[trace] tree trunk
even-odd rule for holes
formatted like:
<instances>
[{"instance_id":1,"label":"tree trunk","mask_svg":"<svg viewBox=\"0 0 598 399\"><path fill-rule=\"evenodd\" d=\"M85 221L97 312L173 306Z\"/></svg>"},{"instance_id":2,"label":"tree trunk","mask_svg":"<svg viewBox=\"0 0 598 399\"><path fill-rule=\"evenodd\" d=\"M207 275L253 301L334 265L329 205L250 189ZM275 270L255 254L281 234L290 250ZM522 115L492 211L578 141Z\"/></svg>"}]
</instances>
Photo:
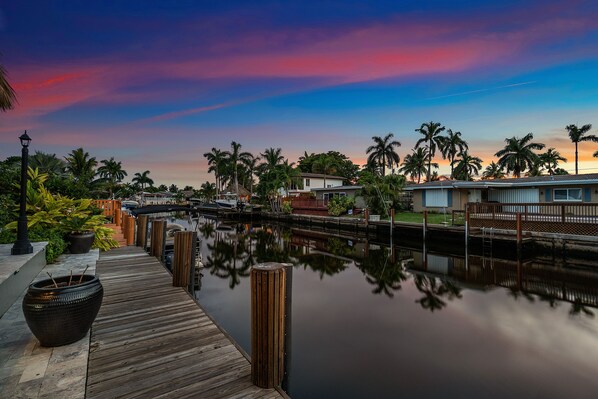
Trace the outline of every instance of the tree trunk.
<instances>
[{"instance_id":1,"label":"tree trunk","mask_svg":"<svg viewBox=\"0 0 598 399\"><path fill-rule=\"evenodd\" d=\"M578 172L578 142L575 142L575 173L577 176Z\"/></svg>"}]
</instances>

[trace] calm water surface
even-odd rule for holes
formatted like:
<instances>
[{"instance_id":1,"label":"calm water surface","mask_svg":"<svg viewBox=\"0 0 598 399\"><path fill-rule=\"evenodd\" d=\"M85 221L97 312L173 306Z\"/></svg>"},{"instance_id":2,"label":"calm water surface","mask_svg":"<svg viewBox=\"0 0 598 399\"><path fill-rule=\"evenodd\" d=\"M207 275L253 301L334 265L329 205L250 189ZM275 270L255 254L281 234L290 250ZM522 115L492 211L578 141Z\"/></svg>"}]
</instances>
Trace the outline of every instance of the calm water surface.
<instances>
[{"instance_id":1,"label":"calm water surface","mask_svg":"<svg viewBox=\"0 0 598 399\"><path fill-rule=\"evenodd\" d=\"M196 298L220 325L249 353L250 349L250 320L249 271L253 264L269 261L293 263L291 350L285 385L292 398L380 398L401 397L434 398L598 398L598 323L596 319L598 296L598 273L586 268L557 266L543 259L521 262L448 255L394 245L392 249L373 240L337 237L329 233L283 228L272 225L240 225L231 227L201 218L199 222L190 219L187 226L199 232L204 267Z\"/></svg>"}]
</instances>

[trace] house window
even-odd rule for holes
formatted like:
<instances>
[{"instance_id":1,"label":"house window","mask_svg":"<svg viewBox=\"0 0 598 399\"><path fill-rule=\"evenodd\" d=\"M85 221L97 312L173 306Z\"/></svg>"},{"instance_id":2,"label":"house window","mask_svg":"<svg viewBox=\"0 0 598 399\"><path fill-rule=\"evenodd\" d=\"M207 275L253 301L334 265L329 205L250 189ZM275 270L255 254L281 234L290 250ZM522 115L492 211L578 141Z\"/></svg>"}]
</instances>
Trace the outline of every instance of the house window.
<instances>
[{"instance_id":1,"label":"house window","mask_svg":"<svg viewBox=\"0 0 598 399\"><path fill-rule=\"evenodd\" d=\"M346 195L345 191L340 193L324 193L323 195L323 199L328 201L335 197L345 197Z\"/></svg>"},{"instance_id":2,"label":"house window","mask_svg":"<svg viewBox=\"0 0 598 399\"><path fill-rule=\"evenodd\" d=\"M303 186L307 187L310 187L310 179L308 178L305 179L305 185Z\"/></svg>"},{"instance_id":3,"label":"house window","mask_svg":"<svg viewBox=\"0 0 598 399\"><path fill-rule=\"evenodd\" d=\"M561 188L557 189L554 189L554 201L582 201L582 192L581 188Z\"/></svg>"},{"instance_id":4,"label":"house window","mask_svg":"<svg viewBox=\"0 0 598 399\"><path fill-rule=\"evenodd\" d=\"M445 207L449 206L448 201L448 196L447 194L449 191L445 189L427 189L425 195L424 207Z\"/></svg>"}]
</instances>

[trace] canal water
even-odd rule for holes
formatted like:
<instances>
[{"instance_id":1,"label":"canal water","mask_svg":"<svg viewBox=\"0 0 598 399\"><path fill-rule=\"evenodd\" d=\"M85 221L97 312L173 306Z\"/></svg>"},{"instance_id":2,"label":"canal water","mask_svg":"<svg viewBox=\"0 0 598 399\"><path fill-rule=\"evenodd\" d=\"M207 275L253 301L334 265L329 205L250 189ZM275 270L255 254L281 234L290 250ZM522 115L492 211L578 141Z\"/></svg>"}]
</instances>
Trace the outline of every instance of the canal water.
<instances>
[{"instance_id":1,"label":"canal water","mask_svg":"<svg viewBox=\"0 0 598 399\"><path fill-rule=\"evenodd\" d=\"M289 360L284 386L292 398L478 398L598 398L598 270L592 270L591 261L558 263L548 257L521 261L464 255L462 249L453 254L429 250L422 245L411 247L394 242L392 247L373 238L343 236L328 232L278 226L273 224L227 224L202 218L175 221L198 233L203 265L194 296L208 312L249 354L250 348L250 267L258 263L274 261L292 264L292 303Z\"/></svg>"}]
</instances>

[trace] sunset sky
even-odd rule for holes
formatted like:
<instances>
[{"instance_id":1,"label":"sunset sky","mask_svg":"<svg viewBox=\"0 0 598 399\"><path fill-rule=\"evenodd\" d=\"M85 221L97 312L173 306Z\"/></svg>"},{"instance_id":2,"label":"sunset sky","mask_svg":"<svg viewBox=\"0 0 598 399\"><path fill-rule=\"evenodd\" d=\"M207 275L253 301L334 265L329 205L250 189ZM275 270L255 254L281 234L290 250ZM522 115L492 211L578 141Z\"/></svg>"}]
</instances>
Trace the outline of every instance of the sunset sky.
<instances>
[{"instance_id":1,"label":"sunset sky","mask_svg":"<svg viewBox=\"0 0 598 399\"><path fill-rule=\"evenodd\" d=\"M402 144L398 151L402 160L420 136L414 131L422 122L435 121L463 134L473 154L482 158L486 166L508 138L532 132L537 140L557 149L570 161L563 167L574 172L574 148L564 128L569 124L593 123L592 133L598 134L598 1L335 1L302 2L198 1L17 1L0 2L0 63L5 66L19 102L14 110L0 114L0 158L19 154L18 137L26 128L33 139L32 149L64 155L81 145L99 160L113 156L122 161L130 179L134 173L149 169L156 184L200 185L204 180L212 180L202 154L214 146L227 150L232 139L243 144L243 150L258 154L268 147L282 147L284 155L294 162L304 152L341 151L361 165L372 136L393 132ZM598 144L584 142L580 147L580 173L598 172L598 159L591 157ZM449 171L445 163L440 172Z\"/></svg>"}]
</instances>

